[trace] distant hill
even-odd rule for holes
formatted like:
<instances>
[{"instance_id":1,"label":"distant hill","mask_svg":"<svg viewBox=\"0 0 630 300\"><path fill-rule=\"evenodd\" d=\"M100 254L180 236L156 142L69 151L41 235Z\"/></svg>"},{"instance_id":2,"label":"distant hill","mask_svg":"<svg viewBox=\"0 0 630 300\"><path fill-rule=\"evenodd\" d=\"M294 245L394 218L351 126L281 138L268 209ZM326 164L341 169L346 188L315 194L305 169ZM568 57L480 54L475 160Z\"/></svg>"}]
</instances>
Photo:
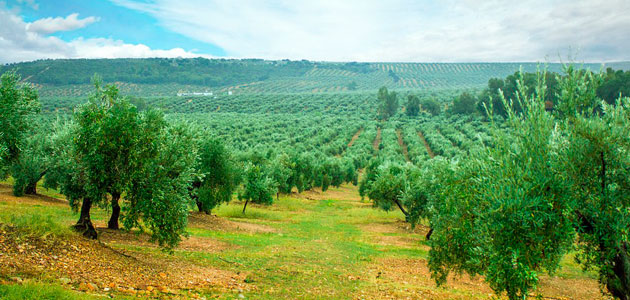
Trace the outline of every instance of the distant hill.
<instances>
[{"instance_id":1,"label":"distant hill","mask_svg":"<svg viewBox=\"0 0 630 300\"><path fill-rule=\"evenodd\" d=\"M520 69L532 73L539 65L535 63L343 63L281 60L273 61L254 59L237 60L193 58L188 59L149 58L145 59L75 59L41 60L0 66L0 73L16 67L24 79L38 85L41 97L82 97L90 90L90 79L94 73L100 74L106 82L116 82L124 93L143 96L175 96L178 92L191 93L198 92L231 93L331 93L351 91L373 91L383 86L395 89L411 90L426 89L459 89L482 88L491 77L504 77ZM605 64L615 69L630 70L630 61ZM549 71L561 71L561 64L548 64ZM584 64L591 69L601 69L601 64Z\"/></svg>"}]
</instances>

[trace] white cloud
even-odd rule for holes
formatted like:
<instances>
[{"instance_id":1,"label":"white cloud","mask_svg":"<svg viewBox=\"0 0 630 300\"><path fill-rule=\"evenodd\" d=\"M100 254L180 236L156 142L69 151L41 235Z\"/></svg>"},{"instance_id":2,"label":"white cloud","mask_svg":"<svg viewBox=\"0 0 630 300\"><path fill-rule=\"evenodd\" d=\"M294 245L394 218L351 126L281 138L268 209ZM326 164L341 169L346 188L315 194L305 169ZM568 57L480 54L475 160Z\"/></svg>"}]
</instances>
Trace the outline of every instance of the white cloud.
<instances>
[{"instance_id":1,"label":"white cloud","mask_svg":"<svg viewBox=\"0 0 630 300\"><path fill-rule=\"evenodd\" d=\"M94 38L90 39L77 39L67 44L76 49L76 57L87 58L134 58L157 57L184 57L188 58L195 57L200 57L201 55L189 52L181 48L175 48L167 50L160 50L154 49L142 44L127 44L122 41L102 38Z\"/></svg>"},{"instance_id":2,"label":"white cloud","mask_svg":"<svg viewBox=\"0 0 630 300\"><path fill-rule=\"evenodd\" d=\"M53 33L61 31L70 31L82 28L86 26L95 22L100 21L98 17L91 16L83 19L78 19L78 13L74 13L69 15L65 18L61 17L51 18L52 17L36 20L35 22L27 24L27 31L33 32L44 35Z\"/></svg>"},{"instance_id":3,"label":"white cloud","mask_svg":"<svg viewBox=\"0 0 630 300\"><path fill-rule=\"evenodd\" d=\"M61 30L71 30L70 28L81 25L86 26L89 18L78 20L75 13L66 18L44 19L45 21L38 20L30 24L26 22L14 12L5 8L0 4L0 53L0 63L7 63L52 58L130 58L153 57L193 57L206 56L176 48L165 50L154 49L142 44L129 44L122 41L109 38L94 38L86 39L80 38L67 42L53 36L46 36L43 32L55 32ZM64 20L48 27L44 26L40 27L41 30L33 30L33 24L51 24L50 20Z\"/></svg>"},{"instance_id":4,"label":"white cloud","mask_svg":"<svg viewBox=\"0 0 630 300\"><path fill-rule=\"evenodd\" d=\"M536 0L524 1L482 0L454 0L432 1L394 0L389 1L367 0L332 0L310 1L283 0L271 1L243 0L239 1L203 0L154 0L150 1L112 0L116 4L150 14L158 19L161 26L194 39L222 47L230 56L241 57L282 58L324 60L397 61L526 61L557 60L559 56L576 55L578 59L592 61L630 60L630 35L626 32L630 25L630 1L624 0L599 1L595 0Z\"/></svg>"}]
</instances>

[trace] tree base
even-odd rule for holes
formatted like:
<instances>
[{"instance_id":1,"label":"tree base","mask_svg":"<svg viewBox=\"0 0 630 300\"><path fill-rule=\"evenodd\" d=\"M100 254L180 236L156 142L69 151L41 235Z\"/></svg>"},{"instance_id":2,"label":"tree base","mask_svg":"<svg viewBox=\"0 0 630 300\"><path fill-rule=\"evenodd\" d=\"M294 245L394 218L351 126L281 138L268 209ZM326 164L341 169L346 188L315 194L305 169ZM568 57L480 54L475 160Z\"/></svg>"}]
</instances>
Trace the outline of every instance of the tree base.
<instances>
[{"instance_id":1,"label":"tree base","mask_svg":"<svg viewBox=\"0 0 630 300\"><path fill-rule=\"evenodd\" d=\"M91 221L87 221L87 222L78 223L72 226L72 228L76 231L80 233L85 237L89 239L97 239L98 235Z\"/></svg>"}]
</instances>

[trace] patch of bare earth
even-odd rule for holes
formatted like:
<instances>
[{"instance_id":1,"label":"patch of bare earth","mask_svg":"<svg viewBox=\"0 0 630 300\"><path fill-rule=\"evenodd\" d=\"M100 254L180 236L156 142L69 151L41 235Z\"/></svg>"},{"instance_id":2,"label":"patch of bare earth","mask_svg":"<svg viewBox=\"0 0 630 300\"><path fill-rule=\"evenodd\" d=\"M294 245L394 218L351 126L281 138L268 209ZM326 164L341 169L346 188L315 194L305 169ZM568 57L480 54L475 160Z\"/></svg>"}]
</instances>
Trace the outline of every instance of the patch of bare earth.
<instances>
[{"instance_id":1,"label":"patch of bare earth","mask_svg":"<svg viewBox=\"0 0 630 300\"><path fill-rule=\"evenodd\" d=\"M360 135L363 129L364 128L360 128L354 135L349 143L348 142L347 148L350 148L358 138Z\"/></svg>"},{"instance_id":2,"label":"patch of bare earth","mask_svg":"<svg viewBox=\"0 0 630 300\"><path fill-rule=\"evenodd\" d=\"M363 231L368 232L378 233L385 234L398 234L409 233L426 234L429 229L428 227L420 224L412 228L410 224L402 220L398 220L393 222L377 223L372 223L361 225L360 226Z\"/></svg>"},{"instance_id":3,"label":"patch of bare earth","mask_svg":"<svg viewBox=\"0 0 630 300\"><path fill-rule=\"evenodd\" d=\"M436 156L430 147L423 134L421 131L418 131L418 135L421 140L425 146L426 149L431 159L432 158Z\"/></svg>"},{"instance_id":4,"label":"patch of bare earth","mask_svg":"<svg viewBox=\"0 0 630 300\"><path fill-rule=\"evenodd\" d=\"M152 248L158 248L158 244L150 242L150 236L145 233L139 233L120 230L114 230L103 228L97 228L99 235L99 240L107 244L118 244ZM212 238L191 236L182 239L181 243L177 246L176 250L210 252L213 253L235 247L231 244L214 239Z\"/></svg>"},{"instance_id":5,"label":"patch of bare earth","mask_svg":"<svg viewBox=\"0 0 630 300\"><path fill-rule=\"evenodd\" d=\"M375 139L373 143L373 148L376 152L377 151L379 150L379 146L381 142L381 130L380 126L377 130L377 134Z\"/></svg>"},{"instance_id":6,"label":"patch of bare earth","mask_svg":"<svg viewBox=\"0 0 630 300\"><path fill-rule=\"evenodd\" d=\"M232 232L262 233L274 233L278 231L274 228L268 225L243 222L238 222L225 219L214 215L209 215L204 213L192 212L188 218L188 226L194 228L198 228L217 231Z\"/></svg>"},{"instance_id":7,"label":"patch of bare earth","mask_svg":"<svg viewBox=\"0 0 630 300\"><path fill-rule=\"evenodd\" d=\"M416 259L404 258L382 258L369 265L365 273L360 276L370 282L367 288L354 295L354 299L492 299L496 296L481 276L472 278L467 275L456 276L452 275L448 277L447 283L442 287L437 287L430 275L426 260L421 258ZM530 298L535 299L540 294L543 298L564 299L606 299L600 292L596 280L551 278L546 276L541 276L539 289L536 293L532 293Z\"/></svg>"},{"instance_id":8,"label":"patch of bare earth","mask_svg":"<svg viewBox=\"0 0 630 300\"><path fill-rule=\"evenodd\" d=\"M412 229L408 223L401 221L396 222L380 223L374 223L359 225L362 231L367 232L367 242L373 244L385 246L392 246L406 248L423 248L428 251L429 250L428 246L421 244L429 229L425 226L419 225Z\"/></svg>"},{"instance_id":9,"label":"patch of bare earth","mask_svg":"<svg viewBox=\"0 0 630 300\"><path fill-rule=\"evenodd\" d=\"M401 148L403 152L403 154L407 162L409 162L411 161L408 154L408 148L406 144L405 144L402 136L401 129L397 129L396 132L399 145Z\"/></svg>"},{"instance_id":10,"label":"patch of bare earth","mask_svg":"<svg viewBox=\"0 0 630 300\"><path fill-rule=\"evenodd\" d=\"M246 275L200 265L165 254L152 254L144 252L114 249L99 241L87 240L79 236L66 239L52 237L44 238L29 235L14 227L2 226L0 230L0 277L10 278L14 276L56 279L70 288L93 293L121 293L139 295L151 295L162 298L194 297L198 291L211 290L222 292L237 290L251 290L256 288L243 282Z\"/></svg>"},{"instance_id":11,"label":"patch of bare earth","mask_svg":"<svg viewBox=\"0 0 630 300\"><path fill-rule=\"evenodd\" d=\"M361 199L356 187L350 184L342 184L339 188L331 187L326 191L322 193L321 188L314 188L310 190L301 192L300 194L292 194L293 197L298 198L312 200L328 200L335 199L333 200L356 202L358 203Z\"/></svg>"}]
</instances>

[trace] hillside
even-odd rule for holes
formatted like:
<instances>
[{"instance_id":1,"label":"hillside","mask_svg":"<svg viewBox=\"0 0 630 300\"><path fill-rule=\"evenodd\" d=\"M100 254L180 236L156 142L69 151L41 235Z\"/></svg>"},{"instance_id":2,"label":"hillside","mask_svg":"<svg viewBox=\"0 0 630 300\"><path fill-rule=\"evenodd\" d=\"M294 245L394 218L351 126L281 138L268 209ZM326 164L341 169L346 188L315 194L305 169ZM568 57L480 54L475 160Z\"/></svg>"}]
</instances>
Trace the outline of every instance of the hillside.
<instances>
[{"instance_id":1,"label":"hillside","mask_svg":"<svg viewBox=\"0 0 630 300\"><path fill-rule=\"evenodd\" d=\"M124 93L132 95L151 96L175 96L179 93L211 92L215 94L231 92L236 94L251 93L330 93L360 91L374 91L383 85L393 89L412 90L425 89L462 89L479 88L485 85L490 78L508 76L520 68L531 73L539 67L537 63L345 63L299 61L271 61L254 59L236 60L195 58L190 59L151 58L147 59L79 59L41 60L0 66L0 73L17 68L24 79L38 85L41 97L71 97L84 96L90 89L90 79L94 73L100 74L106 82L116 82ZM630 62L605 64L615 69L630 69ZM563 65L555 63L547 65L550 71L560 71ZM596 70L602 68L601 64L585 64L584 67Z\"/></svg>"}]
</instances>

